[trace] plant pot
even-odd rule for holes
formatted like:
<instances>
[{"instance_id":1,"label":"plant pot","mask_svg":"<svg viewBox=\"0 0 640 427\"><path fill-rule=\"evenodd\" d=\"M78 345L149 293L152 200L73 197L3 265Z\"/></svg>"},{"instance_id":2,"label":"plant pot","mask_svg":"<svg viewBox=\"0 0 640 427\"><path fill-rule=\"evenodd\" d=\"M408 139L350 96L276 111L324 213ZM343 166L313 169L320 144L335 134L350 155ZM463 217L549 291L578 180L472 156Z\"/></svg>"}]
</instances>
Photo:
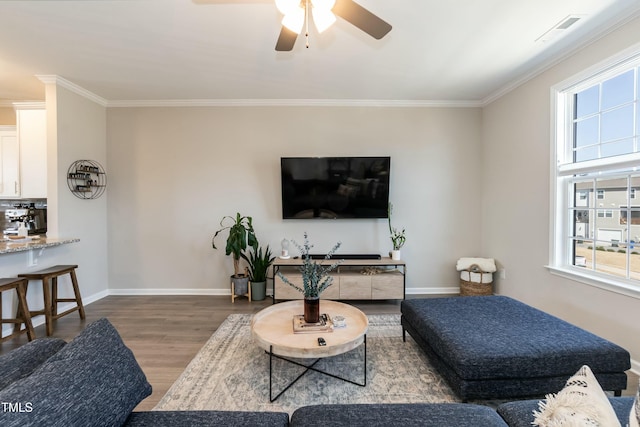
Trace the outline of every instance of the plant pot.
<instances>
[{"instance_id":1,"label":"plant pot","mask_svg":"<svg viewBox=\"0 0 640 427\"><path fill-rule=\"evenodd\" d=\"M264 282L251 282L251 288L252 300L257 301L261 301L265 299L266 295L266 281L262 281Z\"/></svg>"},{"instance_id":2,"label":"plant pot","mask_svg":"<svg viewBox=\"0 0 640 427\"><path fill-rule=\"evenodd\" d=\"M248 293L248 285L249 277L245 275L232 275L231 280L234 285L234 295L244 295Z\"/></svg>"},{"instance_id":3,"label":"plant pot","mask_svg":"<svg viewBox=\"0 0 640 427\"><path fill-rule=\"evenodd\" d=\"M399 250L392 250L391 252L390 250L391 259L394 260L400 260L401 258L401 251Z\"/></svg>"},{"instance_id":4,"label":"plant pot","mask_svg":"<svg viewBox=\"0 0 640 427\"><path fill-rule=\"evenodd\" d=\"M319 301L320 301L319 297L314 298L304 298L304 321L307 323L318 323L320 319Z\"/></svg>"}]
</instances>

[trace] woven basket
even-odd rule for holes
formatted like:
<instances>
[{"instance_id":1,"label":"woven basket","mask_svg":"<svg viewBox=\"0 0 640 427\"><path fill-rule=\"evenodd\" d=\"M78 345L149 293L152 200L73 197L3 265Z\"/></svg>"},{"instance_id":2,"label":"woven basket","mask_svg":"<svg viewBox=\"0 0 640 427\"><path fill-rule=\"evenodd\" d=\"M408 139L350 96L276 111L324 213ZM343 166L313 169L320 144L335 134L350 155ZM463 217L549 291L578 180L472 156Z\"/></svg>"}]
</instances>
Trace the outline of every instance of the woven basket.
<instances>
[{"instance_id":1,"label":"woven basket","mask_svg":"<svg viewBox=\"0 0 640 427\"><path fill-rule=\"evenodd\" d=\"M482 283L483 274L492 274L487 272L482 271L478 266L474 264L467 270L462 270L469 273L469 278L471 278L471 273L476 273L481 275L480 283L466 280L460 278L460 296L474 296L493 295L493 281L486 283Z\"/></svg>"}]
</instances>

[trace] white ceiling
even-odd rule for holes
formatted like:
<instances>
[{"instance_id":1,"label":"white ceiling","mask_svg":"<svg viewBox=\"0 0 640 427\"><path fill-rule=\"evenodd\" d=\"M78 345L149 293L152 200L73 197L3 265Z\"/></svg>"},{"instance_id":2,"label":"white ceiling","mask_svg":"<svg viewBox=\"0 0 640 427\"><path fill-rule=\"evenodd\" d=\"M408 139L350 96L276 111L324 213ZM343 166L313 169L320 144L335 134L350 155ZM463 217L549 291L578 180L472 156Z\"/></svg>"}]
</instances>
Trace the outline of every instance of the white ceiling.
<instances>
[{"instance_id":1,"label":"white ceiling","mask_svg":"<svg viewBox=\"0 0 640 427\"><path fill-rule=\"evenodd\" d=\"M482 103L502 93L572 51L640 13L639 0L355 0L391 24L393 29L383 40L374 39L342 19L322 35L311 31L309 49L304 48L304 36L300 36L292 52L276 52L274 48L280 29L281 17L272 0L144 0L112 1L0 0L0 101L44 100L44 85L35 75L56 75L104 99L106 105L177 100L208 100L223 101L326 100L391 103L396 102L420 103L440 101ZM535 40L570 15L583 15L580 21L558 39L544 43Z\"/></svg>"}]
</instances>

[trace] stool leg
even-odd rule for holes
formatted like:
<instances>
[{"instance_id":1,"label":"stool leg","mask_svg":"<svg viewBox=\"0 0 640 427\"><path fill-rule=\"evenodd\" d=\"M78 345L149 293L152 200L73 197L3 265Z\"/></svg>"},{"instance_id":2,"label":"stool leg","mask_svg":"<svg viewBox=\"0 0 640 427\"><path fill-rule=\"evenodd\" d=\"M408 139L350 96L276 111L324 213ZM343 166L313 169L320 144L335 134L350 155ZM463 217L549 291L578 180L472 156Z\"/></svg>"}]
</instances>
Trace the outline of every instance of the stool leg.
<instances>
[{"instance_id":1,"label":"stool leg","mask_svg":"<svg viewBox=\"0 0 640 427\"><path fill-rule=\"evenodd\" d=\"M44 302L44 311L46 327L46 335L50 337L53 333L52 305L52 300L51 289L49 285L49 280L45 277L42 281L43 288Z\"/></svg>"},{"instance_id":2,"label":"stool leg","mask_svg":"<svg viewBox=\"0 0 640 427\"><path fill-rule=\"evenodd\" d=\"M79 308L79 312L80 318L84 320L85 318L85 312L80 293L76 275L75 270L71 270L70 274L73 288L76 300L77 305Z\"/></svg>"},{"instance_id":3,"label":"stool leg","mask_svg":"<svg viewBox=\"0 0 640 427\"><path fill-rule=\"evenodd\" d=\"M35 332L32 324L30 314L27 303L26 297L26 293L24 285L20 285L17 289L18 301L18 311L21 312L21 316L16 318L22 318L24 325L27 332L28 340L31 341L36 338ZM16 327L20 328L19 323Z\"/></svg>"},{"instance_id":4,"label":"stool leg","mask_svg":"<svg viewBox=\"0 0 640 427\"><path fill-rule=\"evenodd\" d=\"M55 317L58 313L58 283L57 276L53 276L51 279L51 313L52 317Z\"/></svg>"}]
</instances>

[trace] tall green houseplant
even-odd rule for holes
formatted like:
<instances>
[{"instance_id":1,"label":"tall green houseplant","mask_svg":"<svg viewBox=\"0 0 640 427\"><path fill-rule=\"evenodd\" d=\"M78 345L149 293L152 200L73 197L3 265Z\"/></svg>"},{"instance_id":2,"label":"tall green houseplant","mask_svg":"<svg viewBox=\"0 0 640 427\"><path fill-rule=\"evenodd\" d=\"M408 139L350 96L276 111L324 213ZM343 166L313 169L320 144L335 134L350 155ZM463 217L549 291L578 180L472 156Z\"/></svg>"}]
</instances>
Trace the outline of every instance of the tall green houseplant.
<instances>
[{"instance_id":1,"label":"tall green houseplant","mask_svg":"<svg viewBox=\"0 0 640 427\"><path fill-rule=\"evenodd\" d=\"M229 234L227 238L225 250L226 255L232 255L234 266L234 277L239 277L243 275L240 268L240 260L244 251L251 246L255 251L258 247L258 243L252 223L252 217L246 216L242 216L239 212L236 217L224 216L220 222L221 229L216 232L212 239L212 247L216 250L215 239L223 231L228 230Z\"/></svg>"}]
</instances>

